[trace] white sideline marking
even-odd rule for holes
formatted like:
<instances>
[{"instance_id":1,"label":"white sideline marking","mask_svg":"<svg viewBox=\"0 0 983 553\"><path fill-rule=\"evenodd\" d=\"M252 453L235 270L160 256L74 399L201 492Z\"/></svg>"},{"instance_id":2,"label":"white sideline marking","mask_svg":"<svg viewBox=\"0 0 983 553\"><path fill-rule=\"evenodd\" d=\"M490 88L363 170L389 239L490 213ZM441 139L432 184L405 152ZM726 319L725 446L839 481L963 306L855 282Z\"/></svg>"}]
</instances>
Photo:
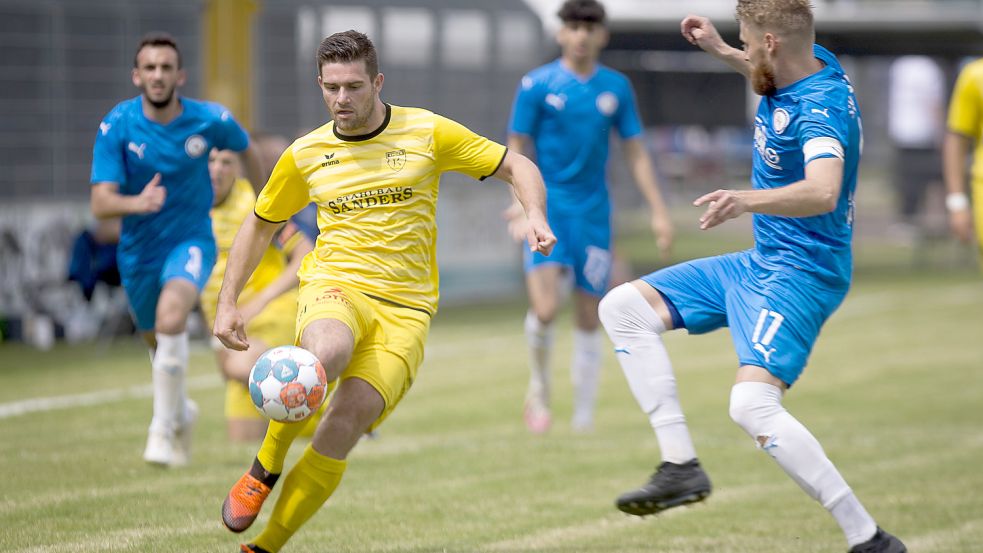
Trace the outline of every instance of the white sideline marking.
<instances>
[{"instance_id":1,"label":"white sideline marking","mask_svg":"<svg viewBox=\"0 0 983 553\"><path fill-rule=\"evenodd\" d=\"M121 389L105 390L80 394L29 399L14 402L0 403L0 420L31 413L105 404L124 400L152 397L152 386L147 384ZM893 293L877 291L849 298L831 319L839 321L881 315L899 308ZM469 339L467 344L456 342L428 345L425 352L425 359L430 360L472 353L478 350L496 350L511 343L511 338L502 336ZM943 290L934 291L932 297L934 306L939 307L965 304L974 300L981 289L975 284L964 284ZM196 390L207 389L220 386L222 382L217 374L199 376L188 379L188 388Z\"/></svg>"},{"instance_id":2,"label":"white sideline marking","mask_svg":"<svg viewBox=\"0 0 983 553\"><path fill-rule=\"evenodd\" d=\"M118 389L113 389L70 395L34 398L12 402L0 403L0 420L33 413L67 409L79 407L100 405L132 399L152 398L153 392L151 383ZM464 345L448 345L427 348L425 357L429 360L460 355L478 350L496 350L508 342L505 338L495 337L485 339ZM219 387L223 381L215 374L207 374L189 378L187 384L189 390L199 390Z\"/></svg>"},{"instance_id":3,"label":"white sideline marking","mask_svg":"<svg viewBox=\"0 0 983 553\"><path fill-rule=\"evenodd\" d=\"M151 384L142 384L120 389L114 389L78 394L37 398L5 403L0 403L0 419L4 419L32 413L68 409L77 407L99 405L119 401L152 397L153 391ZM219 386L223 383L216 373L192 377L187 379L187 386L189 390L208 389Z\"/></svg>"}]
</instances>

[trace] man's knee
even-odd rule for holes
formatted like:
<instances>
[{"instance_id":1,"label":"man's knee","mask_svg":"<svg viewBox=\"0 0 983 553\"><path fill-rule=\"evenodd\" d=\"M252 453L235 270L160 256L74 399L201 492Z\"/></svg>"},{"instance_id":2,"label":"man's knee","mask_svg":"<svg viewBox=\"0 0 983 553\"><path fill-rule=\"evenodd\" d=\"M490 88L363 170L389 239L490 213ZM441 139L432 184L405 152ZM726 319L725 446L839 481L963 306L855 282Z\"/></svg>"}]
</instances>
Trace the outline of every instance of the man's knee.
<instances>
[{"instance_id":1,"label":"man's knee","mask_svg":"<svg viewBox=\"0 0 983 553\"><path fill-rule=\"evenodd\" d=\"M613 341L617 343L624 340L641 337L656 337L665 331L665 326L658 314L634 285L629 282L616 287L607 293L601 300L598 307L598 318Z\"/></svg>"},{"instance_id":2,"label":"man's knee","mask_svg":"<svg viewBox=\"0 0 983 553\"><path fill-rule=\"evenodd\" d=\"M301 341L301 346L314 354L320 361L325 370L328 381L333 381L338 378L351 361L354 349L354 337L352 331L342 322L330 319L326 319L314 322L304 330Z\"/></svg>"},{"instance_id":3,"label":"man's knee","mask_svg":"<svg viewBox=\"0 0 983 553\"><path fill-rule=\"evenodd\" d=\"M731 419L755 439L762 437L768 432L769 422L775 415L784 411L781 401L782 392L778 387L762 382L739 382L733 386L730 399L729 412Z\"/></svg>"}]
</instances>

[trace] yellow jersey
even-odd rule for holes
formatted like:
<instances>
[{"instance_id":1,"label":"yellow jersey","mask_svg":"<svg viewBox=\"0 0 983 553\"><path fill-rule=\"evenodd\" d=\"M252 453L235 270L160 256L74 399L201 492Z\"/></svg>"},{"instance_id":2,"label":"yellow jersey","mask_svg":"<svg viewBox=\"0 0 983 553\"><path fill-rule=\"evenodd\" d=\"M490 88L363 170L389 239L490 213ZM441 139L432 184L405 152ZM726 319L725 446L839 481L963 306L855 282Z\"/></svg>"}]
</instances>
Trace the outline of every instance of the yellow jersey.
<instances>
[{"instance_id":1,"label":"yellow jersey","mask_svg":"<svg viewBox=\"0 0 983 553\"><path fill-rule=\"evenodd\" d=\"M972 170L973 180L977 182L983 181L983 59L968 63L960 73L954 88L948 112L948 128L953 132L970 137L976 141L976 148Z\"/></svg>"},{"instance_id":2,"label":"yellow jersey","mask_svg":"<svg viewBox=\"0 0 983 553\"><path fill-rule=\"evenodd\" d=\"M326 280L351 287L369 297L433 314L437 308L439 280L436 259L436 209L440 174L451 170L482 179L495 173L506 155L506 147L476 134L459 123L422 109L386 105L385 120L378 130L363 136L343 136L335 132L333 121L296 140L281 156L269 181L256 202L255 215L270 222L285 221L312 200L318 207L319 236L313 251L307 255L299 272L301 284L314 280Z\"/></svg>"},{"instance_id":3,"label":"yellow jersey","mask_svg":"<svg viewBox=\"0 0 983 553\"><path fill-rule=\"evenodd\" d=\"M252 214L255 203L256 196L250 183L244 179L237 179L225 200L211 210L212 225L217 247L217 256L214 268L201 296L201 302L204 313L210 325L214 322L218 296L224 276L229 253L236 234L245 219ZM277 279L284 270L287 263L287 255L303 237L293 224L289 223L278 232L270 246L266 250L256 269L248 280L243 289L239 300L240 305L247 302L258 292Z\"/></svg>"}]
</instances>

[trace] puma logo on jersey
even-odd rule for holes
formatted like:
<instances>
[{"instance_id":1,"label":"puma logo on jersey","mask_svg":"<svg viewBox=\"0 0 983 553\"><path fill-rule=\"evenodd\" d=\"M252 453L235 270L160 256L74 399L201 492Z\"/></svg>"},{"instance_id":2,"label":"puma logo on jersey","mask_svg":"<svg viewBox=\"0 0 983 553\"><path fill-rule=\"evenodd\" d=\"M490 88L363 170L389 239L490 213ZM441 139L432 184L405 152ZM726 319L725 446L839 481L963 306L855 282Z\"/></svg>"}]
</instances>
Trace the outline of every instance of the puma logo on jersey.
<instances>
[{"instance_id":1,"label":"puma logo on jersey","mask_svg":"<svg viewBox=\"0 0 983 553\"><path fill-rule=\"evenodd\" d=\"M146 147L146 143L140 144L139 146L134 142L130 141L128 145L128 149L133 152L142 160L144 157L144 151Z\"/></svg>"},{"instance_id":2,"label":"puma logo on jersey","mask_svg":"<svg viewBox=\"0 0 983 553\"><path fill-rule=\"evenodd\" d=\"M776 348L767 348L760 343L754 343L754 350L758 351L764 355L765 361L766 363L770 363L770 355L776 351Z\"/></svg>"},{"instance_id":3,"label":"puma logo on jersey","mask_svg":"<svg viewBox=\"0 0 983 553\"><path fill-rule=\"evenodd\" d=\"M101 134L104 136L108 133L112 125L108 123L104 122L101 122L99 127L100 127Z\"/></svg>"},{"instance_id":4,"label":"puma logo on jersey","mask_svg":"<svg viewBox=\"0 0 983 553\"><path fill-rule=\"evenodd\" d=\"M565 106L565 97L562 95L558 95L551 93L546 95L545 100L546 103L551 106L558 111L562 111Z\"/></svg>"},{"instance_id":5,"label":"puma logo on jersey","mask_svg":"<svg viewBox=\"0 0 983 553\"><path fill-rule=\"evenodd\" d=\"M812 113L816 113L824 115L827 119L828 117L829 119L828 108L823 109L821 110L816 108L812 108L811 111Z\"/></svg>"}]
</instances>

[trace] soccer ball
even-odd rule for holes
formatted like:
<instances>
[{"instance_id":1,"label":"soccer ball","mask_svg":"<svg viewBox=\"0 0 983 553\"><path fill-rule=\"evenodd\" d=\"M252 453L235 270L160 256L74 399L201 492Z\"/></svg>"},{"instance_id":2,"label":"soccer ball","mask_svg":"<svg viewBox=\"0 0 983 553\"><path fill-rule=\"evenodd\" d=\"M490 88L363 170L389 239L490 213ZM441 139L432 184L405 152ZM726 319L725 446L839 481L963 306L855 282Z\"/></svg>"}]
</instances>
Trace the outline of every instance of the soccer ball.
<instances>
[{"instance_id":1,"label":"soccer ball","mask_svg":"<svg viewBox=\"0 0 983 553\"><path fill-rule=\"evenodd\" d=\"M303 420L318 410L325 398L327 387L325 371L316 356L303 348L292 346L279 346L271 349L262 354L250 371L249 380L249 391L252 402L262 415L269 419L280 422L294 422Z\"/></svg>"}]
</instances>

